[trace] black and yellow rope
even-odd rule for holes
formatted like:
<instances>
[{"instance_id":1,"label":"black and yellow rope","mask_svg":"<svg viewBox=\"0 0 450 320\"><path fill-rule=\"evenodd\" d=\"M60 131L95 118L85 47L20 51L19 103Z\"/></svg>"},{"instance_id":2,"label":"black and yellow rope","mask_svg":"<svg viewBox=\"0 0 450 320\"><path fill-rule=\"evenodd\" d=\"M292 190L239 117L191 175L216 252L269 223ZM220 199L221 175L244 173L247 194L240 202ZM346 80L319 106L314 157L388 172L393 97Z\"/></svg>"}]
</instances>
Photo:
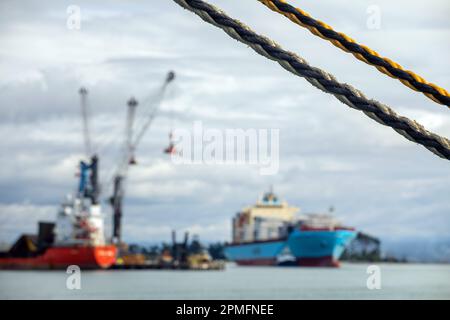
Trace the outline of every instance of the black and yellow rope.
<instances>
[{"instance_id":1,"label":"black and yellow rope","mask_svg":"<svg viewBox=\"0 0 450 320\"><path fill-rule=\"evenodd\" d=\"M349 53L351 53L358 59L370 65L374 66L381 72L391 77L399 80L405 85L413 90L421 92L433 101L450 107L450 95L445 89L427 81L412 71L406 70L399 64L387 58L383 57L375 51L366 46L358 44L355 40L340 32L335 31L332 27L321 21L314 19L306 12L289 4L284 0L257 0L272 10L285 16L298 25L306 28L315 35L329 41L337 47Z\"/></svg>"}]
</instances>

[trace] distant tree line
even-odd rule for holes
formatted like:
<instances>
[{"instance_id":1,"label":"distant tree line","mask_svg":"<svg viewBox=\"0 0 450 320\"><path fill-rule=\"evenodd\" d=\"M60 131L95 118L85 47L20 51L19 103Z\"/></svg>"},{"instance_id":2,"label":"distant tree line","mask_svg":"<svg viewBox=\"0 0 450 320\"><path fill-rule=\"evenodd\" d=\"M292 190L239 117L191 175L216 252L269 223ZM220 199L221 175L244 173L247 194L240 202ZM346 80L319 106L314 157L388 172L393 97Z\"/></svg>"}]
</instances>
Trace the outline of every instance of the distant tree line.
<instances>
[{"instance_id":1,"label":"distant tree line","mask_svg":"<svg viewBox=\"0 0 450 320\"><path fill-rule=\"evenodd\" d=\"M393 257L383 257L381 253L381 241L377 238L361 232L358 232L357 236L349 245L345 250L340 260L346 261L361 262L407 262L407 259L400 259Z\"/></svg>"},{"instance_id":2,"label":"distant tree line","mask_svg":"<svg viewBox=\"0 0 450 320\"><path fill-rule=\"evenodd\" d=\"M226 243L219 242L211 243L207 245L202 244L198 238L199 237L194 237L192 241L187 244L187 250L188 254L196 254L206 250L209 254L214 260L225 260L224 249ZM138 254L142 254L151 258L155 258L161 255L165 251L171 251L173 247L173 244L165 242L158 245L154 245L146 246L138 244L130 244L128 248L129 252Z\"/></svg>"}]
</instances>

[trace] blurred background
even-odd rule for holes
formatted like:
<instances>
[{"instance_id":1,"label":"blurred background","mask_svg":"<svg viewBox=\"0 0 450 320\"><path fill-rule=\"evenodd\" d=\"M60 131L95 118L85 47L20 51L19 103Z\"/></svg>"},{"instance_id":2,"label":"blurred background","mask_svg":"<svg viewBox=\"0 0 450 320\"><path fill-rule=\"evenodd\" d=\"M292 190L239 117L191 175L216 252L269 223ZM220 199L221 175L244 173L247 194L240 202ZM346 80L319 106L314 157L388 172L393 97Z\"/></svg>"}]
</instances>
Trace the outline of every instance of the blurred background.
<instances>
[{"instance_id":1,"label":"blurred background","mask_svg":"<svg viewBox=\"0 0 450 320\"><path fill-rule=\"evenodd\" d=\"M101 181L109 181L122 138L127 101L133 94L140 102L157 90L169 69L177 72L175 91L162 104L160 114L143 140L137 155L138 165L130 170L124 211L123 234L127 242L150 243L170 240L171 229L197 234L205 242L231 240L231 216L245 205L251 205L271 184L280 196L305 212L322 212L333 206L335 216L358 229L381 238L385 251L412 259L430 261L450 261L450 166L422 147L408 141L389 128L381 126L358 111L352 110L244 46L170 1L44 1L4 1L0 3L0 183L0 243L9 244L22 232L34 232L38 220L53 220L58 204L68 191L75 189L78 160L83 156L82 123L80 118L78 89L83 85L89 89L92 131L102 159ZM415 1L376 1L381 10L381 28L373 31L367 27L367 8L373 1L325 0L321 1L290 1L313 15L429 80L446 88L450 87L449 67L450 5L445 0ZM373 98L392 106L398 113L416 120L435 133L450 137L450 115L447 110L375 70L267 9L256 1L211 0L231 15L245 22L259 33L269 36L287 49L298 53L312 64L333 73L340 81L352 84ZM280 170L276 176L261 176L255 166L174 165L164 152L171 126L190 129L197 119L209 128L280 128ZM68 5L77 5L81 10L80 30L67 28Z\"/></svg>"}]
</instances>

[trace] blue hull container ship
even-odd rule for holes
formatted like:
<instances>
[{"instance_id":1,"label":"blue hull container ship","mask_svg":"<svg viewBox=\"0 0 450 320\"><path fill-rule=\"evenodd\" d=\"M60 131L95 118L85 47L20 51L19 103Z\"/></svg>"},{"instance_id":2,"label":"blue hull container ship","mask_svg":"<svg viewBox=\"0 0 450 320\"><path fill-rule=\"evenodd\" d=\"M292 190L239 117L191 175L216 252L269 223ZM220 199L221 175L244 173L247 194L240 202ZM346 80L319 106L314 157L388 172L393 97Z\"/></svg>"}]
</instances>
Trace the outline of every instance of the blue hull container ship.
<instances>
[{"instance_id":1,"label":"blue hull container ship","mask_svg":"<svg viewBox=\"0 0 450 320\"><path fill-rule=\"evenodd\" d=\"M299 208L291 207L284 201L280 201L272 191L263 196L255 206L245 208L233 218L233 242L225 247L225 256L240 265L288 265L339 267L339 259L345 248L356 236L357 232L352 228L342 226L339 221L327 214L317 214L297 215Z\"/></svg>"}]
</instances>

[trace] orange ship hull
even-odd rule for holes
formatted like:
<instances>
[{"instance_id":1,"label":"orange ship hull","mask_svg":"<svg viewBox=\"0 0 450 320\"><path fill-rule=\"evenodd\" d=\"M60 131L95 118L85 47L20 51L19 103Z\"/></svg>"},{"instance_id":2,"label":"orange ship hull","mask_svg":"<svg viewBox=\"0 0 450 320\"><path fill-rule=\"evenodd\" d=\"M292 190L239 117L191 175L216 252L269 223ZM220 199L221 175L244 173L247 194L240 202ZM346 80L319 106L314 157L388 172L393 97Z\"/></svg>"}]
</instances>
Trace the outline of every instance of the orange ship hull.
<instances>
[{"instance_id":1,"label":"orange ship hull","mask_svg":"<svg viewBox=\"0 0 450 320\"><path fill-rule=\"evenodd\" d=\"M116 260L117 248L113 245L107 245L103 246L82 246L60 247L53 247L49 248L41 255L34 257L27 257L23 258L15 257L4 257L0 258L0 269L64 269L71 265L76 265L83 269L104 269L110 267Z\"/></svg>"}]
</instances>

